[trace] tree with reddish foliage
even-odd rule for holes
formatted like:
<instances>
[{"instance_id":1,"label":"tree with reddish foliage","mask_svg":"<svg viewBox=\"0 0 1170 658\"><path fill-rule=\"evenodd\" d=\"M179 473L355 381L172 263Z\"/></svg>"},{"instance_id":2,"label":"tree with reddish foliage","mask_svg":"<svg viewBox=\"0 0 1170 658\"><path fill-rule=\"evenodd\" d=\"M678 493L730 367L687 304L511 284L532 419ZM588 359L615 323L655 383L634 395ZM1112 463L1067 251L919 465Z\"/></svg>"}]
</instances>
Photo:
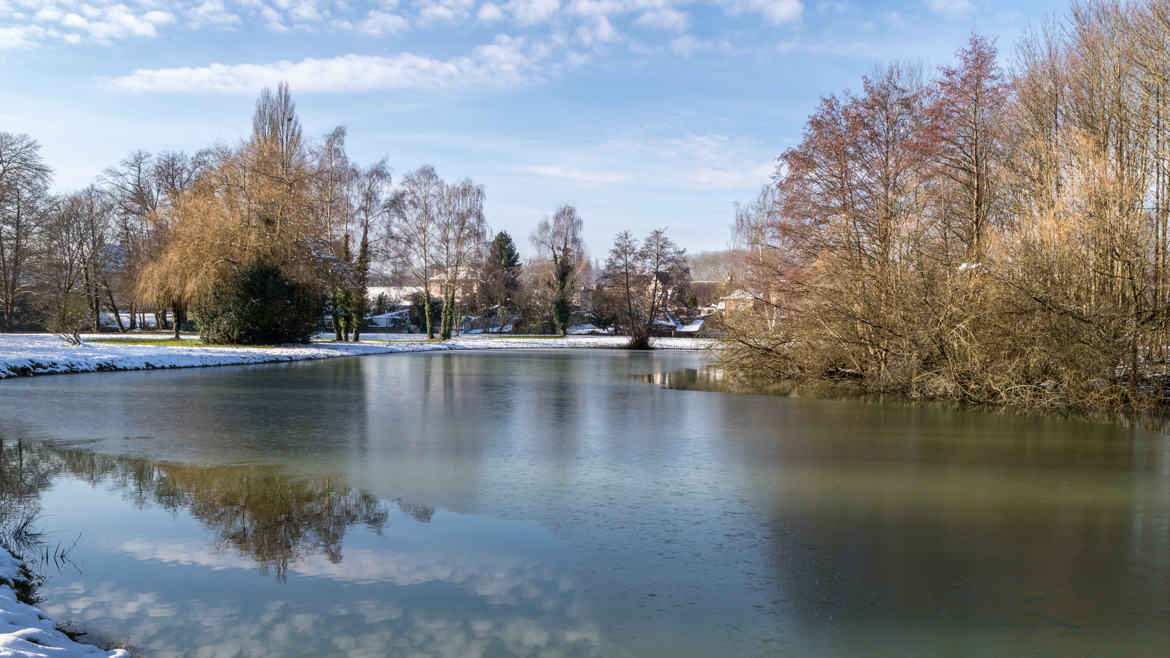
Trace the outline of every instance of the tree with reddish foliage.
<instances>
[{"instance_id":1,"label":"tree with reddish foliage","mask_svg":"<svg viewBox=\"0 0 1170 658\"><path fill-rule=\"evenodd\" d=\"M986 248L986 233L993 216L997 192L996 181L1007 132L1007 107L1011 89L997 62L997 51L993 41L973 33L965 46L957 51L958 66L940 68L940 76L930 91L926 110L927 122L924 145L934 168L940 217L945 222L947 243L957 238L967 261L974 263L982 261Z\"/></svg>"}]
</instances>

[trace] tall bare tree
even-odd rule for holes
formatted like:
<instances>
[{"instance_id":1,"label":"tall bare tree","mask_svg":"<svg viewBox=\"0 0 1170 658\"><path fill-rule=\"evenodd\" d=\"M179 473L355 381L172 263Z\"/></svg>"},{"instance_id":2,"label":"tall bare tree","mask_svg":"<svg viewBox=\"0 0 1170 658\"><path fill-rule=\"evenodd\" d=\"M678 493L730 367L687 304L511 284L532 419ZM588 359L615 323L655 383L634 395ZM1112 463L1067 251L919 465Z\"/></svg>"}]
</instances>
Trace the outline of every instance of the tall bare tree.
<instances>
[{"instance_id":1,"label":"tall bare tree","mask_svg":"<svg viewBox=\"0 0 1170 658\"><path fill-rule=\"evenodd\" d=\"M349 266L353 248L352 237L355 214L353 204L353 194L357 176L356 168L351 164L345 149L346 130L342 127L337 127L325 136L314 152L316 175L314 185L315 205L328 232L329 240L333 246L342 265L335 274L327 304L336 341L343 341L348 337L349 331L347 308L355 274Z\"/></svg>"},{"instance_id":2,"label":"tall bare tree","mask_svg":"<svg viewBox=\"0 0 1170 658\"><path fill-rule=\"evenodd\" d=\"M391 172L386 160L382 159L373 165L358 172L354 188L355 227L353 235L347 232L345 238L347 244L352 240L356 240L356 249L348 248L350 268L353 276L345 306L345 313L354 342L360 339L361 326L367 309L366 298L375 246L384 236L374 234L385 226L390 210L390 198Z\"/></svg>"},{"instance_id":3,"label":"tall bare tree","mask_svg":"<svg viewBox=\"0 0 1170 658\"><path fill-rule=\"evenodd\" d=\"M137 310L132 292L142 266L150 222L149 218L158 208L159 194L153 157L145 151L138 150L132 152L115 167L106 169L102 177L102 182L110 191L115 210L115 229L117 245L120 251L118 271L113 275L116 289L120 296L129 300L129 330L137 329ZM119 314L118 319L119 329L123 328Z\"/></svg>"},{"instance_id":4,"label":"tall bare tree","mask_svg":"<svg viewBox=\"0 0 1170 658\"><path fill-rule=\"evenodd\" d=\"M435 231L443 211L445 185L432 166L426 165L403 176L390 202L387 244L396 267L407 275L418 287L424 298L424 323L428 339L434 339L434 322L429 301L429 283L432 267L437 261Z\"/></svg>"},{"instance_id":5,"label":"tall bare tree","mask_svg":"<svg viewBox=\"0 0 1170 658\"><path fill-rule=\"evenodd\" d=\"M1003 162L1006 155L1008 84L998 65L996 48L991 41L978 35L972 35L965 46L958 51L958 67L942 67L941 75L928 94L926 144L927 155L937 168L935 175L938 212L945 232L942 237L949 253L950 239L956 237L964 258L972 264L983 260L988 224L994 219Z\"/></svg>"},{"instance_id":6,"label":"tall bare tree","mask_svg":"<svg viewBox=\"0 0 1170 658\"><path fill-rule=\"evenodd\" d=\"M552 313L556 329L562 336L566 335L572 311L575 281L578 271L587 260L581 238L582 222L574 206L566 205L560 208L550 217L543 218L529 238L537 251L537 258L547 257L551 264L551 270L544 283L552 295Z\"/></svg>"},{"instance_id":7,"label":"tall bare tree","mask_svg":"<svg viewBox=\"0 0 1170 658\"><path fill-rule=\"evenodd\" d=\"M483 249L486 237L486 225L483 212L484 190L469 179L444 186L442 209L435 229L437 264L441 268L443 301L440 335L444 341L450 338L458 323L458 314L456 306L456 288L461 280L465 283L477 277L469 271Z\"/></svg>"},{"instance_id":8,"label":"tall bare tree","mask_svg":"<svg viewBox=\"0 0 1170 658\"><path fill-rule=\"evenodd\" d=\"M666 313L674 312L682 307L685 294L689 291L690 273L685 251L666 236L665 229L657 229L641 242L626 230L617 235L599 282L612 309L619 319L618 324L631 337L627 347L634 349L647 349L651 347L650 338L656 322Z\"/></svg>"},{"instance_id":9,"label":"tall bare tree","mask_svg":"<svg viewBox=\"0 0 1170 658\"><path fill-rule=\"evenodd\" d=\"M51 171L41 157L39 144L28 135L0 132L0 325L6 331L11 331L16 325L20 314L28 309L35 287L29 271L33 259L37 223L43 213Z\"/></svg>"}]
</instances>

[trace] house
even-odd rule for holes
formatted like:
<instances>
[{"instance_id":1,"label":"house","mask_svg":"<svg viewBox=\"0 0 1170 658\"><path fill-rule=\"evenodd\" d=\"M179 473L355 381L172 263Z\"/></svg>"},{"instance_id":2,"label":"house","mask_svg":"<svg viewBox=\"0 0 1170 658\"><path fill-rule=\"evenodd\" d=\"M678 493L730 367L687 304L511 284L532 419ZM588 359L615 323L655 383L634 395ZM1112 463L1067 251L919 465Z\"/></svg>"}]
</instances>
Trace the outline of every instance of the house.
<instances>
[{"instance_id":1,"label":"house","mask_svg":"<svg viewBox=\"0 0 1170 658\"><path fill-rule=\"evenodd\" d=\"M715 309L720 312L730 312L749 311L757 309L762 301L760 297L744 289L737 289L729 295L720 297Z\"/></svg>"},{"instance_id":2,"label":"house","mask_svg":"<svg viewBox=\"0 0 1170 658\"><path fill-rule=\"evenodd\" d=\"M460 267L457 271L453 268L447 269L434 267L427 283L428 293L435 298L442 298L444 287L449 281L454 285L454 297L456 302L460 303L478 295L480 288L480 278L478 272L469 267ZM448 276L449 272L453 276Z\"/></svg>"},{"instance_id":3,"label":"house","mask_svg":"<svg viewBox=\"0 0 1170 658\"><path fill-rule=\"evenodd\" d=\"M711 314L705 314L697 317L688 323L684 324L680 323L677 327L675 335L680 336L694 337L701 335L704 330L706 322Z\"/></svg>"},{"instance_id":4,"label":"house","mask_svg":"<svg viewBox=\"0 0 1170 658\"><path fill-rule=\"evenodd\" d=\"M730 277L726 280L695 280L691 282L690 287L691 292L694 296L700 315L707 315L715 312L720 298L733 288Z\"/></svg>"},{"instance_id":5,"label":"house","mask_svg":"<svg viewBox=\"0 0 1170 658\"><path fill-rule=\"evenodd\" d=\"M410 330L409 309L402 308L397 310L367 317L365 318L366 330L372 333L404 333Z\"/></svg>"}]
</instances>

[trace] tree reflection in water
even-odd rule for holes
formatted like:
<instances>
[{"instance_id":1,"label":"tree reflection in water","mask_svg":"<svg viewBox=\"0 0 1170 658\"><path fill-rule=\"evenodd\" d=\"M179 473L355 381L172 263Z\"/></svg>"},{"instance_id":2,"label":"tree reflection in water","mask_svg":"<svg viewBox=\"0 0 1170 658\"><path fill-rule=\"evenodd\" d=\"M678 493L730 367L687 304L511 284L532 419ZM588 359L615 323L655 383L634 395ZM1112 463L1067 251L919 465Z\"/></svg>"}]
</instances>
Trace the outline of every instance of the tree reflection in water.
<instances>
[{"instance_id":1,"label":"tree reflection in water","mask_svg":"<svg viewBox=\"0 0 1170 658\"><path fill-rule=\"evenodd\" d=\"M0 546L17 555L38 552L41 537L36 528L40 511L39 496L41 491L51 483L54 469L48 467L39 459L27 457L23 444L4 440L0 436Z\"/></svg>"},{"instance_id":2,"label":"tree reflection in water","mask_svg":"<svg viewBox=\"0 0 1170 658\"><path fill-rule=\"evenodd\" d=\"M173 511L186 511L213 532L217 548L229 548L254 561L263 575L272 571L280 582L286 580L289 567L310 554L319 553L335 564L342 561L342 544L347 529L360 524L379 534L389 518L387 507L371 495L350 488L342 477L306 478L292 477L274 466L252 465L207 466L159 462L130 457L110 457L73 449L65 449L43 444L31 445L0 441L0 532L39 512L38 496L59 476L66 475L96 486L113 486L139 507L154 505ZM398 502L404 512L425 523L434 512L426 507Z\"/></svg>"}]
</instances>

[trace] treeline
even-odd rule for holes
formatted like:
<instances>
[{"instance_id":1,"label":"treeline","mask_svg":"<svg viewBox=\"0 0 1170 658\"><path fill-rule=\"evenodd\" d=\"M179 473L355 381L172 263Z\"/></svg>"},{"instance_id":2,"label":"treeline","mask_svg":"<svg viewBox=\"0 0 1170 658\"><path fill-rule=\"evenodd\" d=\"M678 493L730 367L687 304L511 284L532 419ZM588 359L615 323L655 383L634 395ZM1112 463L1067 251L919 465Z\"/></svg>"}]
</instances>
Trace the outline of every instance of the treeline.
<instances>
[{"instance_id":1,"label":"treeline","mask_svg":"<svg viewBox=\"0 0 1170 658\"><path fill-rule=\"evenodd\" d=\"M304 341L321 329L330 329L338 340L358 340L367 314L395 309L400 299L369 300L367 290L374 283L413 291L414 323L431 337L447 338L471 322L485 329L565 333L573 321L584 322L591 307L595 274L581 239L582 220L572 206L564 206L541 222L531 234L532 254L524 263L511 236L502 231L491 237L483 212L484 188L470 180L446 181L427 165L393 180L386 160L362 167L348 158L343 127L317 140L305 139L287 85L263 90L256 106L251 137L238 145L218 145L195 153L135 151L80 192L51 194L51 173L34 138L0 132L0 331L48 329L76 341L79 331L97 331L112 320L118 330L195 327L205 342L247 344Z\"/></svg>"},{"instance_id":2,"label":"treeline","mask_svg":"<svg viewBox=\"0 0 1170 658\"><path fill-rule=\"evenodd\" d=\"M735 241L748 255L742 275L756 297L753 311L727 315L726 365L749 376L796 379L849 378L866 390L897 392L917 397L1056 408L1150 407L1165 404L1170 312L1170 124L1170 1L1154 0L1142 3L1075 3L1065 17L1031 33L1019 46L1015 66L1002 69L993 41L975 35L957 52L957 61L927 78L915 67L894 64L863 78L860 91L825 96L808 120L801 142L780 156L774 179L755 202L737 211Z\"/></svg>"},{"instance_id":3,"label":"treeline","mask_svg":"<svg viewBox=\"0 0 1170 658\"><path fill-rule=\"evenodd\" d=\"M483 211L485 189L471 180L446 181L428 164L400 177L396 185L386 159L361 167L346 155L346 131L339 127L318 140L305 139L287 84L263 90L256 104L251 138L237 145L217 145L194 154L134 152L79 193L50 194L51 172L29 135L0 134L0 331L48 329L72 341L112 320L119 331L170 327L178 338L180 329L191 324L208 344L264 344L306 341L319 330L331 330L337 340L359 340L367 316L393 311L403 316L402 299L370 298L371 285L410 291L410 324L434 338L448 339L462 327L564 334L572 324L595 321L600 329L616 328L631 335L634 347L648 347L656 318L683 310L690 279L684 253L658 230L643 243L626 232L618 236L606 268L595 268L581 239L582 221L574 207L565 205L537 224L530 237L533 253L523 262L514 239L504 231L491 236Z\"/></svg>"},{"instance_id":4,"label":"treeline","mask_svg":"<svg viewBox=\"0 0 1170 658\"><path fill-rule=\"evenodd\" d=\"M143 328L143 322L176 330L193 318L208 342L269 342L276 339L303 340L318 327L322 302L329 296L339 316L349 314L345 293L360 283L364 266L361 223L370 220L360 193L389 183L384 162L364 170L352 166L344 159L344 130L337 130L319 144L306 144L286 86L274 93L266 89L257 104L251 140L235 147L220 145L193 154L169 152L156 155L137 150L80 192L50 194L51 170L40 155L38 143L28 135L0 134L0 321L2 331L49 329L66 336L85 330L98 331L107 317L122 331ZM265 315L276 319L256 323Z\"/></svg>"}]
</instances>

